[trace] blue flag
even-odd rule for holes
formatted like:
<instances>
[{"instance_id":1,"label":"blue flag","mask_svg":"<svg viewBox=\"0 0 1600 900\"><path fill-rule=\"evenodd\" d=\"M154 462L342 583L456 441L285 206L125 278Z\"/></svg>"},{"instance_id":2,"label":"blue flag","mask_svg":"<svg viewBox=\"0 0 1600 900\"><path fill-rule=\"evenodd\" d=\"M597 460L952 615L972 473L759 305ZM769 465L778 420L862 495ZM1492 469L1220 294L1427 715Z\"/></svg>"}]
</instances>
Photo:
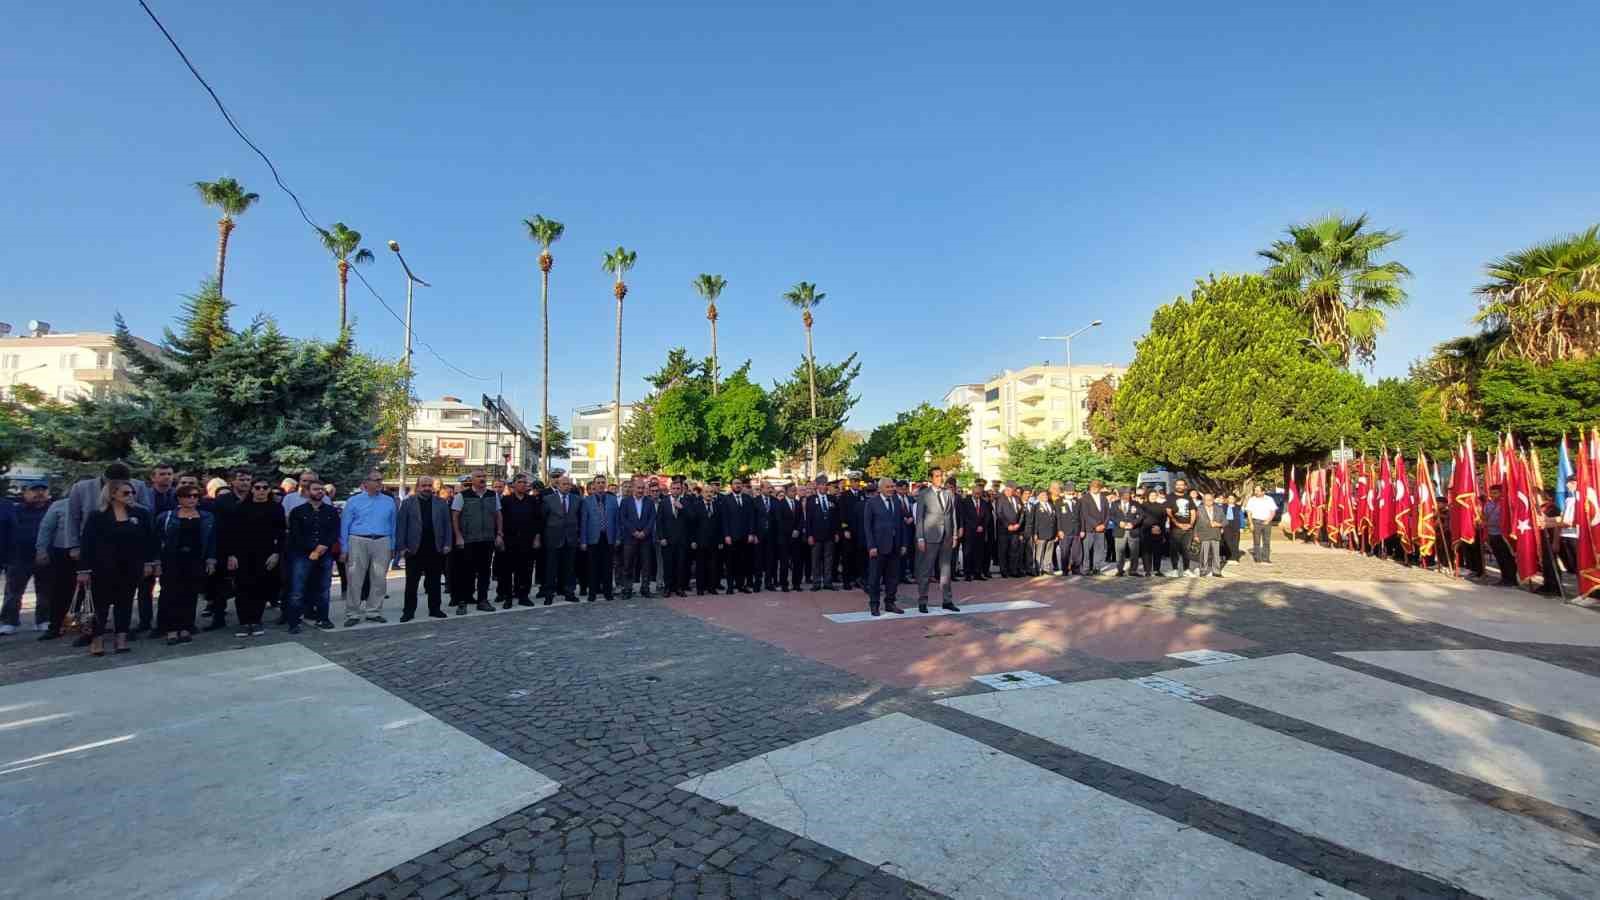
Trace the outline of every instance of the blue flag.
<instances>
[{"instance_id":1,"label":"blue flag","mask_svg":"<svg viewBox=\"0 0 1600 900\"><path fill-rule=\"evenodd\" d=\"M1567 497L1567 480L1573 476L1574 472L1569 453L1567 440L1564 434L1559 450L1558 477L1555 492L1558 509L1564 510Z\"/></svg>"}]
</instances>

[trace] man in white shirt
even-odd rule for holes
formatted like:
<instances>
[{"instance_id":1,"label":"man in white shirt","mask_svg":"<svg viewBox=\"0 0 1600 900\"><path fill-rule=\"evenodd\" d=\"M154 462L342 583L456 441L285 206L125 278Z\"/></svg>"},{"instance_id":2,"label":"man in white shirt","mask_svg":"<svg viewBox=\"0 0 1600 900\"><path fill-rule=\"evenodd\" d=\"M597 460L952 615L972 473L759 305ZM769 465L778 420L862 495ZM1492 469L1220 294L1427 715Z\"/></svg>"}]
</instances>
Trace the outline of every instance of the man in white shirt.
<instances>
[{"instance_id":1,"label":"man in white shirt","mask_svg":"<svg viewBox=\"0 0 1600 900\"><path fill-rule=\"evenodd\" d=\"M1251 497L1245 502L1245 509L1251 523L1252 539L1252 557L1255 562L1261 564L1271 564L1270 556L1271 548L1271 525L1278 512L1278 506L1275 500L1266 494L1264 486L1257 484Z\"/></svg>"}]
</instances>

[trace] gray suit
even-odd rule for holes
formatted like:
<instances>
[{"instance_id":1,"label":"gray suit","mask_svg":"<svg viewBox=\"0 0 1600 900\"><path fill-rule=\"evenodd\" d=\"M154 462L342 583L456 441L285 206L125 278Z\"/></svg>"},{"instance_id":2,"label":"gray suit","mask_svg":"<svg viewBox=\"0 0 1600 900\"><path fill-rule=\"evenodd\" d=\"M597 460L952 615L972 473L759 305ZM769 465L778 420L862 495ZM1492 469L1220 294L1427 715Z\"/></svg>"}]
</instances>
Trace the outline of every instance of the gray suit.
<instances>
[{"instance_id":1,"label":"gray suit","mask_svg":"<svg viewBox=\"0 0 1600 900\"><path fill-rule=\"evenodd\" d=\"M953 595L951 578L957 528L957 500L948 489L935 490L931 487L924 487L917 497L917 507L914 523L915 537L918 542L917 568L918 602L923 605L927 600L929 583L936 566L944 604L953 603Z\"/></svg>"},{"instance_id":2,"label":"gray suit","mask_svg":"<svg viewBox=\"0 0 1600 900\"><path fill-rule=\"evenodd\" d=\"M419 495L412 493L401 503L396 524L394 544L396 551L406 551L414 554L419 552L423 530L422 526ZM449 552L453 544L453 537L449 503L435 496L430 504L435 546L434 550L442 556Z\"/></svg>"}]
</instances>

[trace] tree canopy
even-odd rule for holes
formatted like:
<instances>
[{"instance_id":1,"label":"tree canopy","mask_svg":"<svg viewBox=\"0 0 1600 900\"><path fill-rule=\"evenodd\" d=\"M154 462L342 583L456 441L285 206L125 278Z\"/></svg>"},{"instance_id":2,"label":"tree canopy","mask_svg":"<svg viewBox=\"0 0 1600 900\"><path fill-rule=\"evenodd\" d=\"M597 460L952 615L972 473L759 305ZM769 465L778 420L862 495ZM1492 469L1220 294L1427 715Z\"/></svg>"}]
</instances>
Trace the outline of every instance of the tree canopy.
<instances>
[{"instance_id":1,"label":"tree canopy","mask_svg":"<svg viewBox=\"0 0 1600 900\"><path fill-rule=\"evenodd\" d=\"M1063 437L1041 443L1022 438L1013 438L1006 447L1007 458L1001 467L1001 478L1028 487L1044 487L1055 481L1074 481L1081 490L1091 480L1097 478L1109 485L1131 485L1141 470L1136 463L1121 460L1096 451L1090 441L1079 440L1069 445Z\"/></svg>"},{"instance_id":2,"label":"tree canopy","mask_svg":"<svg viewBox=\"0 0 1600 900\"><path fill-rule=\"evenodd\" d=\"M962 442L970 423L970 412L964 405L943 410L924 403L915 408L898 414L895 421L878 426L856 450L855 466L873 476L912 480L928 478L932 467L936 465L953 472L960 468Z\"/></svg>"},{"instance_id":3,"label":"tree canopy","mask_svg":"<svg viewBox=\"0 0 1600 900\"><path fill-rule=\"evenodd\" d=\"M1115 454L1147 459L1229 486L1316 458L1344 438L1360 433L1364 400L1362 380L1301 341L1308 325L1302 316L1279 301L1276 288L1261 276L1226 275L1199 282L1188 298L1181 297L1155 311L1148 335L1137 343L1133 364L1113 397Z\"/></svg>"},{"instance_id":4,"label":"tree canopy","mask_svg":"<svg viewBox=\"0 0 1600 900\"><path fill-rule=\"evenodd\" d=\"M771 465L775 457L778 435L771 399L763 388L749 379L749 360L723 378L717 395L711 393L710 360L695 360L682 347L670 349L661 368L645 379L655 388L635 409L622 434L624 463L631 472L663 471L695 477L718 476L727 477L759 471Z\"/></svg>"},{"instance_id":5,"label":"tree canopy","mask_svg":"<svg viewBox=\"0 0 1600 900\"><path fill-rule=\"evenodd\" d=\"M820 459L828 458L851 411L860 400L860 395L851 392L856 378L862 369L855 353L842 361L835 363L818 363L816 367L817 417L811 418L807 362L803 357L787 379L774 382L771 394L778 435L778 450L787 455L804 455L813 436L817 438Z\"/></svg>"}]
</instances>

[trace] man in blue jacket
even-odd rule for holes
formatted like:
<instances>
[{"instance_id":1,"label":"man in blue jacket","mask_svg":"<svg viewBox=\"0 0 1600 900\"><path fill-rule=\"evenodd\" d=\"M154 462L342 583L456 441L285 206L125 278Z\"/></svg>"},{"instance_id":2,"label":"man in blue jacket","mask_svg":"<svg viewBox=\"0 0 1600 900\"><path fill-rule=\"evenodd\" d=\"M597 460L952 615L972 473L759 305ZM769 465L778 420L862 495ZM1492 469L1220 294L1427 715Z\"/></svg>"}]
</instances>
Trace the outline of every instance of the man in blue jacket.
<instances>
[{"instance_id":1,"label":"man in blue jacket","mask_svg":"<svg viewBox=\"0 0 1600 900\"><path fill-rule=\"evenodd\" d=\"M589 568L587 599L593 603L597 595L603 595L608 602L614 599L612 552L622 534L617 497L608 491L606 476L600 475L592 480L589 494L583 498L580 517L580 550L586 551Z\"/></svg>"},{"instance_id":2,"label":"man in blue jacket","mask_svg":"<svg viewBox=\"0 0 1600 900\"><path fill-rule=\"evenodd\" d=\"M20 627L21 598L31 577L35 585L36 603L34 615L36 631L47 631L50 618L50 604L48 566L38 562L36 547L40 524L50 505L47 481L35 480L24 483L21 503L14 506L8 503L0 510L0 567L5 569L6 578L3 603L0 607L0 635L14 634Z\"/></svg>"},{"instance_id":3,"label":"man in blue jacket","mask_svg":"<svg viewBox=\"0 0 1600 900\"><path fill-rule=\"evenodd\" d=\"M891 613L903 614L903 610L895 604L899 582L899 558L902 551L904 509L896 496L893 479L880 478L877 496L865 496L861 501L862 529L862 540L867 552L867 589L870 615L880 616L880 593L883 600L882 608Z\"/></svg>"}]
</instances>

